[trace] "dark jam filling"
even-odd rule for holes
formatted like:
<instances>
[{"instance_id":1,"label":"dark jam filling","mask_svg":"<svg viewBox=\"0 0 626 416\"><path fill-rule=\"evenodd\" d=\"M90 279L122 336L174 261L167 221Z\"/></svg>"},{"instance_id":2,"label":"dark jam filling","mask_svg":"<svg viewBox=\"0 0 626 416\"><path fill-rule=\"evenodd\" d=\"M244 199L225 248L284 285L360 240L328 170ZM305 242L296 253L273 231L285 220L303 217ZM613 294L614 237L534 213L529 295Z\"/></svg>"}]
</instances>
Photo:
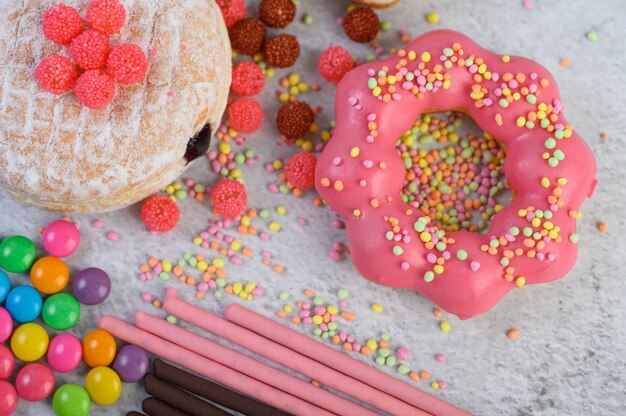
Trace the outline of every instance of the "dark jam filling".
<instances>
[{"instance_id":1,"label":"dark jam filling","mask_svg":"<svg viewBox=\"0 0 626 416\"><path fill-rule=\"evenodd\" d=\"M188 163L195 160L200 157L206 154L208 150L210 144L211 138L211 128L208 123L197 135L189 140L184 157L187 162Z\"/></svg>"}]
</instances>

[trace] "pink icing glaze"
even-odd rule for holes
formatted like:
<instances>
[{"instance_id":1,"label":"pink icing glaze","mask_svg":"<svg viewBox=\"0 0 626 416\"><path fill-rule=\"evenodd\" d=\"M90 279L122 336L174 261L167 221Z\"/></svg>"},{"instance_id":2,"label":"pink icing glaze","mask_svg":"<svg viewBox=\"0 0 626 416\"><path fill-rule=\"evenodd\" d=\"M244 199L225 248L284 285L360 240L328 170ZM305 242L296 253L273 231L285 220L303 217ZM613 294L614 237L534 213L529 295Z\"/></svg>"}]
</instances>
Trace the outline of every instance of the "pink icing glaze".
<instances>
[{"instance_id":1,"label":"pink icing glaze","mask_svg":"<svg viewBox=\"0 0 626 416\"><path fill-rule=\"evenodd\" d=\"M318 161L316 173L316 188L327 203L345 220L354 264L364 277L379 284L417 290L447 311L466 319L489 310L510 290L519 286L548 282L562 277L574 266L577 252L576 220L579 207L595 186L596 163L590 149L565 121L556 82L545 68L525 58L498 55L483 49L463 34L447 30L425 33L392 58L362 65L347 74L338 86L335 103L336 123L333 136ZM484 236L467 231L445 232L434 227L423 214L404 203L400 196L406 169L395 148L396 139L407 131L420 113L451 109L464 110L485 130L497 138L507 151L504 171L514 195L514 201L494 216L488 232ZM387 85L376 81L382 75ZM386 74L378 74L386 67Z\"/></svg>"}]
</instances>

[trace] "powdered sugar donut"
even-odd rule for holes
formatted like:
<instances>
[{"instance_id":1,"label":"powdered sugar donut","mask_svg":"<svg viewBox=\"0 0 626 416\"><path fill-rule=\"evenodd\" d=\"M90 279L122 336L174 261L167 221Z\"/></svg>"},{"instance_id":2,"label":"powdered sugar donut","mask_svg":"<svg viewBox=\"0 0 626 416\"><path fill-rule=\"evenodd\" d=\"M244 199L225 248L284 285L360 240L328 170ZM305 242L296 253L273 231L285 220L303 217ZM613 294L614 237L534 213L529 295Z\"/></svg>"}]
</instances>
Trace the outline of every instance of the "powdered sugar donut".
<instances>
[{"instance_id":1,"label":"powdered sugar donut","mask_svg":"<svg viewBox=\"0 0 626 416\"><path fill-rule=\"evenodd\" d=\"M41 88L35 77L35 69L43 58L56 54L71 58L70 47L57 44L45 37L42 22L45 11L59 2L39 0L0 1L0 187L16 198L47 209L69 212L101 211L121 207L142 199L174 180L188 165L190 161L204 154L213 130L217 128L226 104L231 73L231 51L226 28L219 9L214 0L163 1L121 0L126 12L126 21L118 14L121 29L110 37L111 48L125 44L136 44L148 58L148 72L135 77L121 62L117 62L118 73L111 72L118 80L113 101L100 110L91 110L76 99L88 95L80 88L55 96ZM65 3L75 8L84 20L90 0L75 0ZM97 16L91 18L91 25L98 23ZM128 46L125 53L138 53ZM91 101L98 108L103 102Z\"/></svg>"},{"instance_id":2,"label":"powdered sugar donut","mask_svg":"<svg viewBox=\"0 0 626 416\"><path fill-rule=\"evenodd\" d=\"M594 192L596 163L590 150L565 119L556 83L546 69L527 59L495 54L485 50L460 33L442 30L424 34L389 59L362 65L347 74L338 86L336 97L336 125L333 136L318 161L315 186L326 202L345 220L354 264L364 277L380 284L417 290L446 310L465 319L489 310L511 289L529 284L548 282L564 276L575 263L577 248L576 221L581 203ZM463 231L447 232L433 224L431 219L402 201L401 194L406 169L395 148L396 140L410 128L419 113L457 109L468 113L482 129L494 136L507 151L504 171L514 196L512 202L495 215L486 235Z\"/></svg>"}]
</instances>

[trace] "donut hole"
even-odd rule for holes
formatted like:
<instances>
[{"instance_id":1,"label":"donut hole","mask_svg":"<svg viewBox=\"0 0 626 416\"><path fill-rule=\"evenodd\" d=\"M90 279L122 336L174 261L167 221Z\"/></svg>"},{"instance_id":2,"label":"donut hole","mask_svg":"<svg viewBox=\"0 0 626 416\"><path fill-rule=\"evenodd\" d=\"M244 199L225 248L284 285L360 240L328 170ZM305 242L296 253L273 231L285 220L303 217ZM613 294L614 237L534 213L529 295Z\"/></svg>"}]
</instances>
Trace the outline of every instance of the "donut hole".
<instances>
[{"instance_id":1,"label":"donut hole","mask_svg":"<svg viewBox=\"0 0 626 416\"><path fill-rule=\"evenodd\" d=\"M467 230L481 234L487 232L493 216L510 202L512 194L504 174L505 150L497 139L480 129L471 117L462 112L448 111L449 112L420 114L411 129L397 140L396 148L405 165L406 171L401 197L406 203L430 217L434 224L447 231Z\"/></svg>"}]
</instances>

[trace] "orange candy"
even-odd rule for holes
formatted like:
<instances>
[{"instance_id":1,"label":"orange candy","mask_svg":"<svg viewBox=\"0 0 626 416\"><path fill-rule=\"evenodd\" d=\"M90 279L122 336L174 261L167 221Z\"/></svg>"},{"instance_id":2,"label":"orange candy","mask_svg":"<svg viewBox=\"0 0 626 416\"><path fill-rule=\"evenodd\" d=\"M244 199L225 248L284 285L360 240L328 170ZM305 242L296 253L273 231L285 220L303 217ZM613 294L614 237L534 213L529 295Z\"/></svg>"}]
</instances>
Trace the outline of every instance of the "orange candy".
<instances>
[{"instance_id":1,"label":"orange candy","mask_svg":"<svg viewBox=\"0 0 626 416\"><path fill-rule=\"evenodd\" d=\"M83 352L83 359L90 367L107 366L111 364L116 354L116 345L113 336L106 331L99 329L97 329L90 332L84 337L82 342Z\"/></svg>"},{"instance_id":2,"label":"orange candy","mask_svg":"<svg viewBox=\"0 0 626 416\"><path fill-rule=\"evenodd\" d=\"M31 269L30 274L31 281L34 287L40 292L46 294L53 294L62 291L66 286L68 284L70 272L65 262L55 257L47 256L39 259L34 263Z\"/></svg>"}]
</instances>

